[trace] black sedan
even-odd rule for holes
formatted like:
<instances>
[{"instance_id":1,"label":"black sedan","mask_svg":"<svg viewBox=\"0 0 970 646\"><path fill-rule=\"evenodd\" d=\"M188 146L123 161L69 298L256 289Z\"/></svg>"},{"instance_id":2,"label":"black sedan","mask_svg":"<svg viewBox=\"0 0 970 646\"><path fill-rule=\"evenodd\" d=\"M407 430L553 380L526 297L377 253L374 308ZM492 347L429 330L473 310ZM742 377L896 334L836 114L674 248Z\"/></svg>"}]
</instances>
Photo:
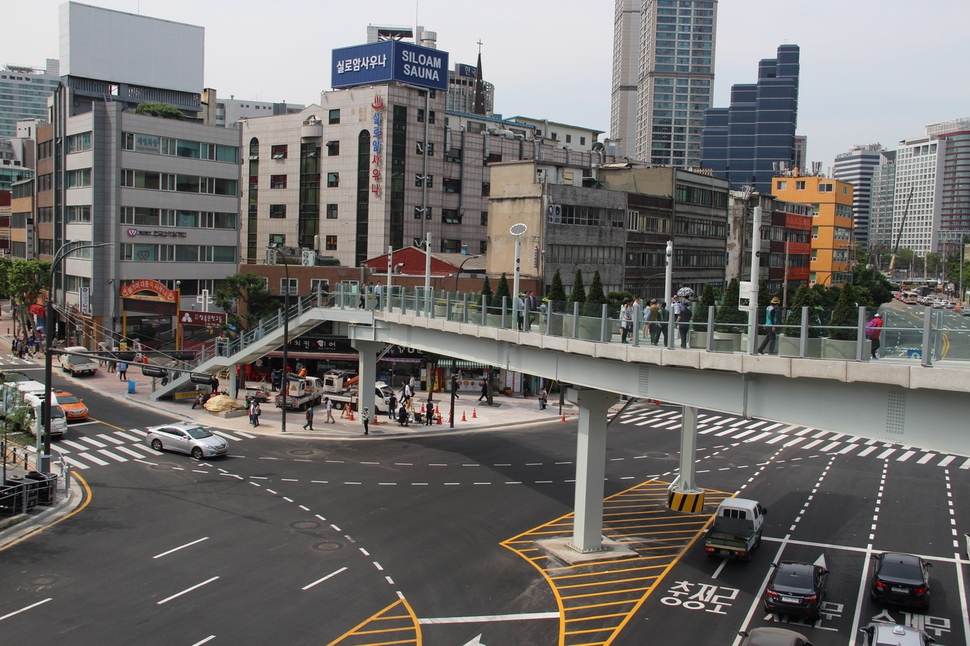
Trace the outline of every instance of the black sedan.
<instances>
[{"instance_id":1,"label":"black sedan","mask_svg":"<svg viewBox=\"0 0 970 646\"><path fill-rule=\"evenodd\" d=\"M764 597L765 611L783 613L813 620L817 619L824 596L829 572L822 565L787 561L771 565L774 569L768 582Z\"/></svg>"},{"instance_id":2,"label":"black sedan","mask_svg":"<svg viewBox=\"0 0 970 646\"><path fill-rule=\"evenodd\" d=\"M873 600L886 603L903 605L926 609L930 602L930 581L928 569L932 565L919 557L907 554L887 552L871 556L875 562L873 579L870 588L870 595Z\"/></svg>"}]
</instances>

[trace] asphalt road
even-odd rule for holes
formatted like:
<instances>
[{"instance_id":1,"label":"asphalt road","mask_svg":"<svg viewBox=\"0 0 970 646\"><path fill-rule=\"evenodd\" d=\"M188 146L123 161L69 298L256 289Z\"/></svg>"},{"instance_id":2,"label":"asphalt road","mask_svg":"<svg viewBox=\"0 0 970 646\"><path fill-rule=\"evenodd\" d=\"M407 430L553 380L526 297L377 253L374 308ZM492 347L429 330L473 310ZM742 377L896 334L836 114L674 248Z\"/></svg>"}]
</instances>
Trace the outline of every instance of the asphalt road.
<instances>
[{"instance_id":1,"label":"asphalt road","mask_svg":"<svg viewBox=\"0 0 970 646\"><path fill-rule=\"evenodd\" d=\"M665 515L661 500L679 462L678 411L647 406L630 411L610 429L606 485L608 534L618 534L643 557L587 568L565 568L535 549L534 538L570 533L575 471L575 425L556 422L535 427L420 438L336 442L232 435L229 457L200 463L184 455L151 452L137 431L166 418L83 391L73 381L70 391L83 395L97 423L70 427L65 446L92 493L89 505L73 517L3 551L0 560L0 627L6 644L39 640L80 644L377 644L420 639L428 646L580 644L732 644L741 628L788 622L786 617L766 614L759 602L771 561L781 559L814 561L822 555L832 573L823 617L815 626L795 625L818 646L851 643L859 627L875 616L924 625L943 644L967 643L966 564L957 564L970 514L970 459L864 442L825 432L705 414L700 421L698 479L713 501L739 490L769 507L764 543L749 564L708 558L695 540L706 518ZM929 613L911 615L870 602L865 589L871 552L895 549L923 555L933 562L933 604Z\"/></svg>"},{"instance_id":2,"label":"asphalt road","mask_svg":"<svg viewBox=\"0 0 970 646\"><path fill-rule=\"evenodd\" d=\"M883 307L885 327L882 337L885 356L903 357L922 348L922 330L925 312L925 307L921 305L906 305L895 301ZM937 348L937 355L941 355L943 359L966 361L970 360L970 318L952 310L940 309L932 309L933 326L943 330Z\"/></svg>"}]
</instances>

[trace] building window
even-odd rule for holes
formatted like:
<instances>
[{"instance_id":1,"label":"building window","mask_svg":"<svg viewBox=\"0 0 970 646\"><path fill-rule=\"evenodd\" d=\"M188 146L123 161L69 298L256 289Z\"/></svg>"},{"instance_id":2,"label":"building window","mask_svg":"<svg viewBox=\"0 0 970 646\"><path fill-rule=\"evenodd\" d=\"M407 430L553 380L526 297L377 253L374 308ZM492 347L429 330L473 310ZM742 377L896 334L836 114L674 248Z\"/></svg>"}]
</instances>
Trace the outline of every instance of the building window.
<instances>
[{"instance_id":1,"label":"building window","mask_svg":"<svg viewBox=\"0 0 970 646\"><path fill-rule=\"evenodd\" d=\"M424 142L420 141L416 141L416 155L424 155ZM427 156L434 156L434 143L430 141L427 145Z\"/></svg>"},{"instance_id":2,"label":"building window","mask_svg":"<svg viewBox=\"0 0 970 646\"><path fill-rule=\"evenodd\" d=\"M580 137L580 144L581 146L585 146L586 142L586 138L587 137L584 136Z\"/></svg>"},{"instance_id":3,"label":"building window","mask_svg":"<svg viewBox=\"0 0 970 646\"><path fill-rule=\"evenodd\" d=\"M484 241L480 241L480 246L479 253L483 255L487 253L487 241L483 240Z\"/></svg>"},{"instance_id":4,"label":"building window","mask_svg":"<svg viewBox=\"0 0 970 646\"><path fill-rule=\"evenodd\" d=\"M425 111L426 110L418 108L416 112L416 118L417 122L422 123L425 121Z\"/></svg>"},{"instance_id":5,"label":"building window","mask_svg":"<svg viewBox=\"0 0 970 646\"><path fill-rule=\"evenodd\" d=\"M287 145L273 145L271 148L271 152L272 158L278 160L282 160L287 158Z\"/></svg>"},{"instance_id":6,"label":"building window","mask_svg":"<svg viewBox=\"0 0 970 646\"><path fill-rule=\"evenodd\" d=\"M483 226L487 226L488 222L488 212L486 211L482 211L481 214L480 224Z\"/></svg>"},{"instance_id":7,"label":"building window","mask_svg":"<svg viewBox=\"0 0 970 646\"><path fill-rule=\"evenodd\" d=\"M777 190L782 191L788 190L787 189L787 181L778 181L777 184Z\"/></svg>"},{"instance_id":8,"label":"building window","mask_svg":"<svg viewBox=\"0 0 970 646\"><path fill-rule=\"evenodd\" d=\"M432 211L431 207L424 207L426 208L419 207L415 207L414 212L414 219L420 220L423 212L426 216L426 219L432 219Z\"/></svg>"},{"instance_id":9,"label":"building window","mask_svg":"<svg viewBox=\"0 0 970 646\"><path fill-rule=\"evenodd\" d=\"M91 186L91 168L87 168L83 169L72 170L67 172L67 188Z\"/></svg>"},{"instance_id":10,"label":"building window","mask_svg":"<svg viewBox=\"0 0 970 646\"><path fill-rule=\"evenodd\" d=\"M490 194L490 182L483 182L482 185L482 190L481 195L484 197L488 197Z\"/></svg>"},{"instance_id":11,"label":"building window","mask_svg":"<svg viewBox=\"0 0 970 646\"><path fill-rule=\"evenodd\" d=\"M805 190L806 186L806 182L804 181L796 181L795 184L795 190Z\"/></svg>"},{"instance_id":12,"label":"building window","mask_svg":"<svg viewBox=\"0 0 970 646\"><path fill-rule=\"evenodd\" d=\"M328 152L328 156L338 156L340 152L340 141L330 141L326 144Z\"/></svg>"},{"instance_id":13,"label":"building window","mask_svg":"<svg viewBox=\"0 0 970 646\"><path fill-rule=\"evenodd\" d=\"M91 148L91 131L88 132L72 135L67 138L67 154L90 150Z\"/></svg>"},{"instance_id":14,"label":"building window","mask_svg":"<svg viewBox=\"0 0 970 646\"><path fill-rule=\"evenodd\" d=\"M454 239L451 240L447 239L441 239L441 253L461 253L461 241Z\"/></svg>"},{"instance_id":15,"label":"building window","mask_svg":"<svg viewBox=\"0 0 970 646\"><path fill-rule=\"evenodd\" d=\"M448 193L461 193L461 180L452 178L444 178L442 184L443 188L443 192Z\"/></svg>"},{"instance_id":16,"label":"building window","mask_svg":"<svg viewBox=\"0 0 970 646\"><path fill-rule=\"evenodd\" d=\"M337 251L337 235L327 235L325 239L326 250L331 251Z\"/></svg>"},{"instance_id":17,"label":"building window","mask_svg":"<svg viewBox=\"0 0 970 646\"><path fill-rule=\"evenodd\" d=\"M310 284L311 294L323 293L329 293L329 280L325 279L311 279Z\"/></svg>"},{"instance_id":18,"label":"building window","mask_svg":"<svg viewBox=\"0 0 970 646\"><path fill-rule=\"evenodd\" d=\"M829 192L833 192L834 187L833 183L818 183L818 192L821 193Z\"/></svg>"},{"instance_id":19,"label":"building window","mask_svg":"<svg viewBox=\"0 0 970 646\"><path fill-rule=\"evenodd\" d=\"M286 204L271 204L269 211L269 219L286 219Z\"/></svg>"},{"instance_id":20,"label":"building window","mask_svg":"<svg viewBox=\"0 0 970 646\"><path fill-rule=\"evenodd\" d=\"M326 204L326 215L327 219L338 219L338 204Z\"/></svg>"},{"instance_id":21,"label":"building window","mask_svg":"<svg viewBox=\"0 0 970 646\"><path fill-rule=\"evenodd\" d=\"M430 124L434 124L435 122L435 111L431 110L429 113L428 123ZM433 90L432 92L432 97L433 95Z\"/></svg>"},{"instance_id":22,"label":"building window","mask_svg":"<svg viewBox=\"0 0 970 646\"><path fill-rule=\"evenodd\" d=\"M270 189L285 189L287 186L287 175L272 175L270 182Z\"/></svg>"},{"instance_id":23,"label":"building window","mask_svg":"<svg viewBox=\"0 0 970 646\"><path fill-rule=\"evenodd\" d=\"M566 134L565 137L565 143L571 143L571 134Z\"/></svg>"},{"instance_id":24,"label":"building window","mask_svg":"<svg viewBox=\"0 0 970 646\"><path fill-rule=\"evenodd\" d=\"M462 218L457 209L442 209L442 222L446 224L461 224Z\"/></svg>"},{"instance_id":25,"label":"building window","mask_svg":"<svg viewBox=\"0 0 970 646\"><path fill-rule=\"evenodd\" d=\"M428 188L433 188L433 175L429 175L425 176L420 174L415 174L415 187L422 187L422 180L426 180L425 183Z\"/></svg>"},{"instance_id":26,"label":"building window","mask_svg":"<svg viewBox=\"0 0 970 646\"><path fill-rule=\"evenodd\" d=\"M327 172L327 187L339 187L339 172Z\"/></svg>"},{"instance_id":27,"label":"building window","mask_svg":"<svg viewBox=\"0 0 970 646\"><path fill-rule=\"evenodd\" d=\"M284 277L280 279L280 295L299 295L299 279L293 278L288 279Z\"/></svg>"},{"instance_id":28,"label":"building window","mask_svg":"<svg viewBox=\"0 0 970 646\"><path fill-rule=\"evenodd\" d=\"M336 109L329 109L329 124L331 125L340 124L340 108Z\"/></svg>"},{"instance_id":29,"label":"building window","mask_svg":"<svg viewBox=\"0 0 970 646\"><path fill-rule=\"evenodd\" d=\"M85 206L67 206L67 223L91 223L91 208L90 204Z\"/></svg>"},{"instance_id":30,"label":"building window","mask_svg":"<svg viewBox=\"0 0 970 646\"><path fill-rule=\"evenodd\" d=\"M285 245L285 234L270 234L268 242L269 246L281 246Z\"/></svg>"}]
</instances>

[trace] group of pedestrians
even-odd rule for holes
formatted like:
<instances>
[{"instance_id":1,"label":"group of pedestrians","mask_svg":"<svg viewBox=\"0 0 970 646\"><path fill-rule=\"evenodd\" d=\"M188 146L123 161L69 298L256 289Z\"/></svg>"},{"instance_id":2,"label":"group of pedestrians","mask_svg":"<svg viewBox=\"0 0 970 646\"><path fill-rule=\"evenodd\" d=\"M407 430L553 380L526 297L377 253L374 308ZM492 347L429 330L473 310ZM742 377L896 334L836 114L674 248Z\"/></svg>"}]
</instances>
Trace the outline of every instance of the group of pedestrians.
<instances>
[{"instance_id":1,"label":"group of pedestrians","mask_svg":"<svg viewBox=\"0 0 970 646\"><path fill-rule=\"evenodd\" d=\"M667 346L667 336L671 314L678 328L682 348L687 348L692 312L689 300L674 296L672 306L672 312L667 310L666 303L655 298L651 299L648 306L644 311L641 297L637 297L632 301L626 297L621 305L620 316L621 343L628 343L638 320L643 322L642 337L649 338L652 345L659 345L662 336L664 346Z\"/></svg>"},{"instance_id":2,"label":"group of pedestrians","mask_svg":"<svg viewBox=\"0 0 970 646\"><path fill-rule=\"evenodd\" d=\"M333 402L329 397L325 397L323 403L326 413L326 419L324 423L336 423L336 422L333 416ZM313 430L314 408L312 405L307 408L305 415L305 419L306 421L303 427L304 430Z\"/></svg>"}]
</instances>

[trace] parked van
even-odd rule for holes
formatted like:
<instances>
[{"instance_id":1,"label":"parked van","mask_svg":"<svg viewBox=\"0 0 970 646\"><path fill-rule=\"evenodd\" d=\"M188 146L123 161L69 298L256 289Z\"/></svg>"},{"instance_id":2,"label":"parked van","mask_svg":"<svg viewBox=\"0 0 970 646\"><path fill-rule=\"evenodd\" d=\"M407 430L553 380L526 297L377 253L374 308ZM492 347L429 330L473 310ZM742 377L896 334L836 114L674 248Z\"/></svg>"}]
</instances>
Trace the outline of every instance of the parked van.
<instances>
[{"instance_id":1,"label":"parked van","mask_svg":"<svg viewBox=\"0 0 970 646\"><path fill-rule=\"evenodd\" d=\"M91 352L83 346L73 346L63 349L66 354L62 354L60 362L63 370L70 373L72 377L81 374L95 374L99 366L98 361L92 357L83 355ZM84 354L73 354L75 352Z\"/></svg>"},{"instance_id":2,"label":"parked van","mask_svg":"<svg viewBox=\"0 0 970 646\"><path fill-rule=\"evenodd\" d=\"M24 405L31 407L31 417L30 430L32 435L37 436L41 433L43 426L42 396L24 393L23 398ZM67 429L66 414L60 406L55 404L51 408L51 438L58 438L63 437Z\"/></svg>"}]
</instances>

